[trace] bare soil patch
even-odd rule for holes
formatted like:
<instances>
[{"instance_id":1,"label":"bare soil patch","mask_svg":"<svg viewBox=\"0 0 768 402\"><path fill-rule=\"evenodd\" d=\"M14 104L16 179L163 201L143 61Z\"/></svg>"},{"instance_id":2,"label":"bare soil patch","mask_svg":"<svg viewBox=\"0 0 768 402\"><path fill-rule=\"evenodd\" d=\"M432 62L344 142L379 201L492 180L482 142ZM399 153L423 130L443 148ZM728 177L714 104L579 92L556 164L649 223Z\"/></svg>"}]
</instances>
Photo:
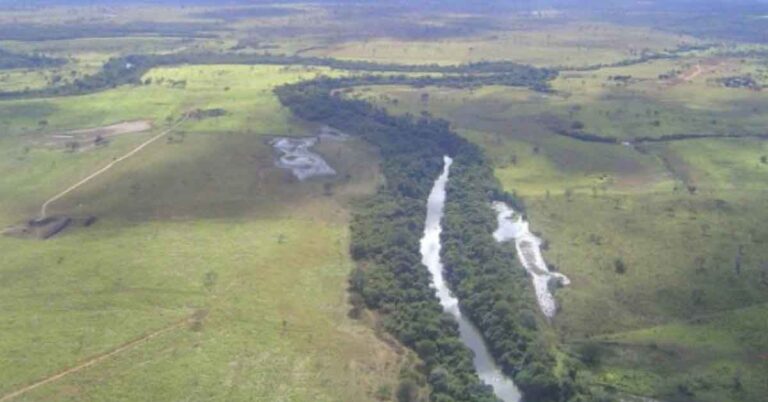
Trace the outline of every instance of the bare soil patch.
<instances>
[{"instance_id":1,"label":"bare soil patch","mask_svg":"<svg viewBox=\"0 0 768 402\"><path fill-rule=\"evenodd\" d=\"M128 134L133 134L148 131L152 129L152 125L150 121L146 120L138 120L118 123L113 125L55 133L44 138L41 143L43 146L56 149L63 149L72 152L89 150L99 146L103 146L108 144L110 138Z\"/></svg>"},{"instance_id":2,"label":"bare soil patch","mask_svg":"<svg viewBox=\"0 0 768 402\"><path fill-rule=\"evenodd\" d=\"M92 216L84 218L75 218L68 216L52 216L47 218L29 220L23 223L11 226L0 232L4 235L19 238L26 239L47 240L75 227L89 227L96 223L98 219Z\"/></svg>"}]
</instances>

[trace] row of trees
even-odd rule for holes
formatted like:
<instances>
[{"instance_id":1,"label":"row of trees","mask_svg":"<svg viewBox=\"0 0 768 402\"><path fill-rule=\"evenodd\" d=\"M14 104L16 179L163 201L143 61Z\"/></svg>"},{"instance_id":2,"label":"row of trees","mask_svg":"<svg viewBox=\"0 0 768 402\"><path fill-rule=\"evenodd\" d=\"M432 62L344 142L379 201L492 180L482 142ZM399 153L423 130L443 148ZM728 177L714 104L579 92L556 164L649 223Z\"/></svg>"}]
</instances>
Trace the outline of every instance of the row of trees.
<instances>
[{"instance_id":1,"label":"row of trees","mask_svg":"<svg viewBox=\"0 0 768 402\"><path fill-rule=\"evenodd\" d=\"M485 338L493 355L507 374L512 375L527 397L538 402L587 400L587 390L577 384L576 366L566 357L557 362L554 356L558 344L548 344L538 324L539 316L532 290L523 270L511 267L515 260L513 248L496 244L491 235L496 225L495 215L489 206L492 200L514 201L501 190L482 151L450 130L448 122L424 117L394 117L364 101L344 99L335 90L348 85L368 85L381 82L379 76L337 79L326 78L280 87L276 91L282 103L303 119L322 122L359 135L379 148L383 157L383 169L387 180L377 193L357 210L352 225L352 254L359 266L351 277L351 288L361 295L367 306L382 313L386 329L419 354L426 364L425 376L432 387L432 401L490 401L495 399L490 389L480 383L473 369L470 351L459 341L456 323L443 313L432 288L428 272L422 264L419 248L426 212L425 200L443 165L442 155L452 155L455 160L449 184L443 239L443 255L449 282L462 301L462 309L470 316Z\"/></svg>"},{"instance_id":2,"label":"row of trees","mask_svg":"<svg viewBox=\"0 0 768 402\"><path fill-rule=\"evenodd\" d=\"M145 55L135 55L110 59L98 73L77 79L70 84L32 90L0 93L0 99L49 96L66 96L84 94L128 84L141 84L143 75L151 69L160 66L191 64L197 65L214 64L236 64L255 65L260 64L318 66L362 72L420 73L439 74L435 76L409 77L404 76L388 77L380 77L380 83L402 83L406 81L410 84L423 86L434 85L461 87L487 85L527 86L536 90L545 91L549 89L548 82L557 76L557 71L537 68L510 62L486 62L452 66L384 64L361 61L350 61L327 58L258 54L218 53L181 53L179 54Z\"/></svg>"},{"instance_id":3,"label":"row of trees","mask_svg":"<svg viewBox=\"0 0 768 402\"><path fill-rule=\"evenodd\" d=\"M52 58L35 54L31 55L14 53L0 48L0 70L7 69L36 68L57 67L65 64L65 60Z\"/></svg>"}]
</instances>

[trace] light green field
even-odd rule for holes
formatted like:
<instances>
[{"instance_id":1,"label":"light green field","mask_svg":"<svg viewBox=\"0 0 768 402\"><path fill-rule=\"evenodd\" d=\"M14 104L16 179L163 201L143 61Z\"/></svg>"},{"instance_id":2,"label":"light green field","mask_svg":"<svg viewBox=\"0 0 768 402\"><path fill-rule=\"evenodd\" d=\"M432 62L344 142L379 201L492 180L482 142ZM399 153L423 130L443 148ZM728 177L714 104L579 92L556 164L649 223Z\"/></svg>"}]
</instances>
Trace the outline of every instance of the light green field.
<instances>
[{"instance_id":1,"label":"light green field","mask_svg":"<svg viewBox=\"0 0 768 402\"><path fill-rule=\"evenodd\" d=\"M362 42L351 42L313 51L309 54L347 59L409 64L455 64L484 61L506 60L539 66L582 66L615 62L639 56L643 49L658 51L696 42L693 38L663 33L643 28L637 28L601 23L563 23L542 24L537 27L523 27L519 29L501 32L494 32L474 37L445 38L436 40L404 40L378 39ZM509 24L513 27L520 21L510 20Z\"/></svg>"},{"instance_id":2,"label":"light green field","mask_svg":"<svg viewBox=\"0 0 768 402\"><path fill-rule=\"evenodd\" d=\"M85 96L39 100L3 102L0 111L0 129L5 134L0 140L3 156L0 168L9 173L0 179L0 192L14 198L16 202L3 204L0 222L6 224L30 215L37 205L118 156L123 155L167 126L167 119L176 119L189 110L219 108L227 110L228 116L186 122L173 137L186 140L189 147L166 145L165 140L147 150L140 167L169 166L175 159L190 160L193 155L226 161L208 151L213 148L247 150L241 143L254 144L251 148L262 157L270 152L258 137L263 135L286 134L303 134L303 130L271 94L274 85L313 76L314 72L287 69L277 66L261 67L239 66L208 66L155 69L146 76L153 79L153 84L136 87L127 87ZM73 129L94 127L138 119L151 120L157 128L151 133L120 136L107 148L99 152L68 153L35 146L39 142L55 133ZM185 88L169 88L171 80L188 82ZM47 126L41 127L39 121L47 121ZM163 169L148 171L161 174ZM202 176L193 174L197 181Z\"/></svg>"},{"instance_id":3,"label":"light green field","mask_svg":"<svg viewBox=\"0 0 768 402\"><path fill-rule=\"evenodd\" d=\"M600 358L606 362L605 369L599 370L597 381L620 384L638 395L661 389L670 394L678 393L680 385L696 400L728 401L756 401L764 398L766 362L768 346L764 334L767 329L765 317L768 313L765 304L694 318L687 321L607 336L600 340L605 345Z\"/></svg>"},{"instance_id":4,"label":"light green field","mask_svg":"<svg viewBox=\"0 0 768 402\"><path fill-rule=\"evenodd\" d=\"M377 337L367 324L347 318L346 281L353 264L348 256L348 206L351 201L374 190L379 178L376 154L356 139L319 148L339 174L336 178L298 182L289 173L274 167L274 153L266 141L268 135L299 135L312 129L292 119L270 92L275 85L300 79L308 72L274 66L191 66L150 71L153 85L120 88L88 96L3 103L2 171L0 223L3 227L34 217L44 200L159 132L173 118L190 109L224 108L230 114L216 119L184 122L171 141L158 141L51 206L52 213L78 217L95 216L100 219L91 227L76 225L48 242L0 236L0 288L4 334L0 346L0 394L4 395L161 330L158 335L54 382L29 391L16 400L220 400L307 401L372 400L383 385L393 390L405 356ZM151 133L121 135L104 148L72 153L36 146L38 139L59 131L137 119L150 119L156 127ZM184 90L157 83L162 79L187 80ZM41 118L49 122L44 128L36 124Z\"/></svg>"}]
</instances>

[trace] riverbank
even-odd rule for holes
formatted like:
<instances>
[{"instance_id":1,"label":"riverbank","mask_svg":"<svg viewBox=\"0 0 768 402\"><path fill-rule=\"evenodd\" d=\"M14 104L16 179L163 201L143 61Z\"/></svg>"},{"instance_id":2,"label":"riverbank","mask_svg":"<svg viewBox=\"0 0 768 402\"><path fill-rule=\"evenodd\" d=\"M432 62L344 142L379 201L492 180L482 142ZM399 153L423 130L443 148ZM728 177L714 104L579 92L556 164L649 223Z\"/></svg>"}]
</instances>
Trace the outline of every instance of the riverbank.
<instances>
[{"instance_id":1,"label":"riverbank","mask_svg":"<svg viewBox=\"0 0 768 402\"><path fill-rule=\"evenodd\" d=\"M430 285L430 273L423 267L417 244L425 217L424 202L444 166L443 155L454 158L443 224L441 256L445 265L445 280L461 302L461 308L476 326L503 372L513 378L527 398L538 402L561 401L588 394L589 390L575 378L577 367L551 335L546 318L538 310L533 290L523 270L509 270L510 262L515 260L514 250L498 245L492 235L497 223L496 216L488 204L496 199L514 203L513 198L503 192L480 148L451 131L447 122L428 118L394 117L364 101L346 99L333 95L337 89L362 83L365 79L321 79L280 87L276 91L282 102L300 118L334 127L359 136L377 147L381 152L386 183L375 196L360 205L352 225L352 254L359 264L351 278L352 290L360 295L366 306L383 314L384 327L404 344L417 352L426 365L421 379L431 386L432 399L448 398L472 402L496 400L490 389L484 388L473 366L471 351L462 345L459 326L445 320L442 308Z\"/></svg>"},{"instance_id":2,"label":"riverbank","mask_svg":"<svg viewBox=\"0 0 768 402\"><path fill-rule=\"evenodd\" d=\"M441 260L441 237L442 229L441 222L443 218L446 199L446 186L449 179L450 168L453 161L450 157L444 156L444 170L436 181L427 201L427 214L423 236L420 243L421 247L422 262L428 269L432 277L432 285L444 311L458 323L460 339L473 353L473 364L482 382L492 387L496 396L504 402L518 402L522 399L520 392L512 380L505 376L493 359L480 333L468 318L463 315L459 306L459 301L447 286L443 273L443 264Z\"/></svg>"}]
</instances>

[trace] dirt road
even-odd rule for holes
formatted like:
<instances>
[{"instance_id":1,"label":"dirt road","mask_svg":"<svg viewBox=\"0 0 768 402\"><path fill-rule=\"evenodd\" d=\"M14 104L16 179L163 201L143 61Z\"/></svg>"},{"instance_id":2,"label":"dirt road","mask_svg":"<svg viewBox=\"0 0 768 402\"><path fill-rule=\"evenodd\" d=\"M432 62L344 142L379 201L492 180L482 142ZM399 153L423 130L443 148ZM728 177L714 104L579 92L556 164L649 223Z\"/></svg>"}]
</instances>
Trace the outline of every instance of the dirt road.
<instances>
[{"instance_id":1,"label":"dirt road","mask_svg":"<svg viewBox=\"0 0 768 402\"><path fill-rule=\"evenodd\" d=\"M128 350L152 339L181 327L187 323L190 318L184 318L178 322L129 342L109 352L92 357L80 364L39 380L31 384L0 397L0 402L7 402L24 394L42 386L56 381L82 370L95 365L105 360Z\"/></svg>"},{"instance_id":2,"label":"dirt road","mask_svg":"<svg viewBox=\"0 0 768 402\"><path fill-rule=\"evenodd\" d=\"M110 169L117 164L127 159L136 154L146 147L168 134L180 126L187 119L186 114L184 117L171 127L165 130L159 134L151 138L129 152L117 159L85 178L49 199L42 205L39 217L41 220L47 218L47 211L51 204L62 198Z\"/></svg>"}]
</instances>

